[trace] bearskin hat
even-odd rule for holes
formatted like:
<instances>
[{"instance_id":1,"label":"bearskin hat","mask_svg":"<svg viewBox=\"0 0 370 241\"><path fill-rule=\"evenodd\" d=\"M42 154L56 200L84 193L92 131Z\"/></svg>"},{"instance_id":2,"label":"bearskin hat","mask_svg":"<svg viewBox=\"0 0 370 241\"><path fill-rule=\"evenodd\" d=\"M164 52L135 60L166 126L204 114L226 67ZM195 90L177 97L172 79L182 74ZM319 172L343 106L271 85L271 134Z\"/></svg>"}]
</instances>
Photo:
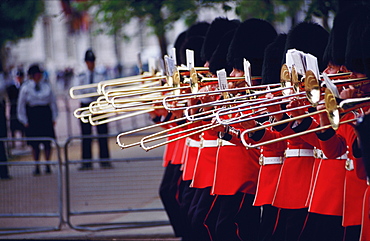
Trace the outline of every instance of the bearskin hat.
<instances>
[{"instance_id":1,"label":"bearskin hat","mask_svg":"<svg viewBox=\"0 0 370 241\"><path fill-rule=\"evenodd\" d=\"M180 52L180 57L181 63L187 64L186 55L186 49L193 50L194 52L194 66L204 66L205 61L202 61L200 54L202 46L204 41L204 37L202 36L193 36L186 39L181 47Z\"/></svg>"},{"instance_id":2,"label":"bearskin hat","mask_svg":"<svg viewBox=\"0 0 370 241\"><path fill-rule=\"evenodd\" d=\"M366 74L367 77L370 77L370 50L369 46L370 40L370 25L368 25L365 30L361 40L361 44L363 57L363 62L364 72L362 73Z\"/></svg>"},{"instance_id":3,"label":"bearskin hat","mask_svg":"<svg viewBox=\"0 0 370 241\"><path fill-rule=\"evenodd\" d=\"M234 68L241 70L243 70L243 60L244 58L251 63L252 76L260 76L262 72L262 67L265 47L272 42L276 37L277 33L273 26L268 22L264 20L252 18L241 23L235 32L234 37L230 45L228 53L227 58L228 63Z\"/></svg>"},{"instance_id":4,"label":"bearskin hat","mask_svg":"<svg viewBox=\"0 0 370 241\"><path fill-rule=\"evenodd\" d=\"M351 23L348 30L347 42L345 56L345 65L349 70L360 73L364 73L365 71L363 60L363 51L367 51L366 48L362 49L361 41L363 37L364 31L369 24L370 19L369 10L364 7L360 9L362 10L357 12L355 17Z\"/></svg>"},{"instance_id":5,"label":"bearskin hat","mask_svg":"<svg viewBox=\"0 0 370 241\"><path fill-rule=\"evenodd\" d=\"M185 64L187 63L182 63L180 57L181 53L180 48L181 50L181 47L185 41L186 39L186 31L184 31L180 33L177 37L175 41L174 46L176 53L176 59L177 65Z\"/></svg>"},{"instance_id":6,"label":"bearskin hat","mask_svg":"<svg viewBox=\"0 0 370 241\"><path fill-rule=\"evenodd\" d=\"M326 67L323 62L323 58L326 47L328 42L329 34L323 27L316 23L310 22L301 22L290 30L287 37L285 48L285 53L290 49L296 49L303 52L311 54L317 58L320 71L323 71ZM283 63L285 63L285 54Z\"/></svg>"},{"instance_id":7,"label":"bearskin hat","mask_svg":"<svg viewBox=\"0 0 370 241\"><path fill-rule=\"evenodd\" d=\"M215 50L221 40L222 36L227 33L227 32L236 28L240 24L240 20L230 20L226 18L219 17L215 19L214 19L210 25L206 34L205 40L202 47L201 56L203 61L208 61L210 60L214 50Z\"/></svg>"},{"instance_id":8,"label":"bearskin hat","mask_svg":"<svg viewBox=\"0 0 370 241\"><path fill-rule=\"evenodd\" d=\"M202 21L203 22L198 22L189 27L186 32L186 38L189 38L193 36L205 36L207 32L210 25L209 23Z\"/></svg>"},{"instance_id":9,"label":"bearskin hat","mask_svg":"<svg viewBox=\"0 0 370 241\"><path fill-rule=\"evenodd\" d=\"M328 65L330 61L332 64L340 66L345 64L345 54L347 42L348 31L349 27L355 16L359 10L358 8L350 8L345 11L339 12L335 17L333 23L333 27L331 31L327 46L323 58L323 64Z\"/></svg>"},{"instance_id":10,"label":"bearskin hat","mask_svg":"<svg viewBox=\"0 0 370 241\"><path fill-rule=\"evenodd\" d=\"M280 83L281 62L284 57L285 53L285 45L287 37L287 34L279 34L277 38L265 48L264 59L262 69L262 84L265 84Z\"/></svg>"},{"instance_id":11,"label":"bearskin hat","mask_svg":"<svg viewBox=\"0 0 370 241\"><path fill-rule=\"evenodd\" d=\"M209 61L209 69L211 73L216 74L218 70L223 69L225 69L228 75L232 72L232 67L228 65L227 60L227 55L229 46L233 38L235 32L235 28L234 30L229 31L223 36L214 52L213 53Z\"/></svg>"}]
</instances>

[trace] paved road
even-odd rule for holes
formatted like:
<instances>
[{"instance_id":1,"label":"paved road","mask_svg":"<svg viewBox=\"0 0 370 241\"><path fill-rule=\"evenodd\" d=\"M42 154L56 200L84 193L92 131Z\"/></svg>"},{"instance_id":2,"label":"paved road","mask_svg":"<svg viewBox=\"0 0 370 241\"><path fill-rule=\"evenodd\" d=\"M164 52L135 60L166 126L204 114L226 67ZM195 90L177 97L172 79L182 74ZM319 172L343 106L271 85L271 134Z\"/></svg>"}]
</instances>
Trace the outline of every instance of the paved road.
<instances>
[{"instance_id":1,"label":"paved road","mask_svg":"<svg viewBox=\"0 0 370 241\"><path fill-rule=\"evenodd\" d=\"M98 163L94 163L94 170L83 172L77 170L78 164L69 165L71 182L70 189L71 193L70 197L72 209L83 211L117 208L117 205L122 205L118 208L163 208L158 195L158 189L164 169L160 159L163 154L163 147L147 152L138 147L122 150L115 144L115 139L111 138L109 142L114 169L100 169ZM36 177L32 176L33 165L10 166L10 173L14 179L7 181L0 181L0 213L7 213L15 209L15 213L44 211L49 209L48 204L52 203L50 209L57 201L56 180L57 167L53 165L53 174ZM64 222L61 229L57 231L4 235L0 235L0 239L64 239L71 240L76 239L91 240L95 239L136 240L180 240L174 237L172 229L168 224L154 227L140 228L124 228L101 231L77 231L71 228ZM156 212L118 213L107 215L88 215L72 217L70 221L75 225L97 223L168 222L167 214L163 211ZM24 227L37 225L41 218L20 218L0 218L0 227ZM22 149L18 146L10 162L25 161L32 161L29 148ZM79 160L80 154L80 143L76 140L69 148L69 159L74 160ZM65 179L63 179L63 203L66 203L65 190ZM148 157L160 157L146 162L140 160ZM129 141L135 141L141 137L131 137ZM67 220L64 206L63 220ZM62 151L62 163L66 161ZM98 201L104 198L103 205ZM56 160L56 151L52 160ZM56 223L56 218L49 221ZM97 156L96 147L93 154ZM65 171L63 166L62 171L63 175ZM46 222L43 218L41 223ZM73 128L77 128L74 123Z\"/></svg>"}]
</instances>

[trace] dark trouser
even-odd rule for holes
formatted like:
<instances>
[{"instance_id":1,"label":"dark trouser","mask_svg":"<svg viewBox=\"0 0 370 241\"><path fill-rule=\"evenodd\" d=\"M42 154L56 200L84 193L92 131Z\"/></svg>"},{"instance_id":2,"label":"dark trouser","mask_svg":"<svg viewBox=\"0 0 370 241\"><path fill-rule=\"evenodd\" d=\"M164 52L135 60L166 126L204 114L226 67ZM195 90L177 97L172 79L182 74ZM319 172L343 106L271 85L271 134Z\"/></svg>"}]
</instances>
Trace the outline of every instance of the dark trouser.
<instances>
[{"instance_id":1,"label":"dark trouser","mask_svg":"<svg viewBox=\"0 0 370 241\"><path fill-rule=\"evenodd\" d=\"M216 196L210 194L211 187L206 187L208 188L197 189L189 211L191 212L190 217L191 215L191 225L192 231L194 235L194 240L210 240L217 235L215 235L215 227L217 219L218 213L219 208L217 207Z\"/></svg>"},{"instance_id":2,"label":"dark trouser","mask_svg":"<svg viewBox=\"0 0 370 241\"><path fill-rule=\"evenodd\" d=\"M349 226L345 227L344 241L359 240L361 231L361 225L356 225L354 226Z\"/></svg>"},{"instance_id":3,"label":"dark trouser","mask_svg":"<svg viewBox=\"0 0 370 241\"><path fill-rule=\"evenodd\" d=\"M272 240L272 236L274 232L275 228L275 224L276 226L278 219L277 221L279 210L279 208L269 205L263 205L262 208L261 224L259 232L259 236L258 240L263 241Z\"/></svg>"},{"instance_id":4,"label":"dark trouser","mask_svg":"<svg viewBox=\"0 0 370 241\"><path fill-rule=\"evenodd\" d=\"M6 138L7 136L7 132L5 112L5 102L0 102L0 138ZM5 142L1 141L0 142L0 162L7 162L7 159L5 147ZM8 166L6 165L0 165L0 178L7 178L9 177L8 170Z\"/></svg>"},{"instance_id":5,"label":"dark trouser","mask_svg":"<svg viewBox=\"0 0 370 241\"><path fill-rule=\"evenodd\" d=\"M308 208L304 208L300 209L281 209L279 213L279 217L277 227L275 232L273 236L273 240L277 240L294 241L298 240L305 225L308 212ZM283 239L279 238L281 237L285 237Z\"/></svg>"},{"instance_id":6,"label":"dark trouser","mask_svg":"<svg viewBox=\"0 0 370 241\"><path fill-rule=\"evenodd\" d=\"M191 181L184 181L183 180L182 185L184 185L182 193L181 200L180 208L181 214L185 220L184 223L184 232L182 237L182 241L187 241L194 240L192 231L191 226L191 222L189 218L188 219L188 215L190 208L190 206L195 194L196 190L195 188L192 188L188 185L190 185Z\"/></svg>"},{"instance_id":7,"label":"dark trouser","mask_svg":"<svg viewBox=\"0 0 370 241\"><path fill-rule=\"evenodd\" d=\"M343 240L344 234L344 228L342 225L342 216L325 215L314 213L308 213L308 218L299 240L302 241L330 241Z\"/></svg>"},{"instance_id":8,"label":"dark trouser","mask_svg":"<svg viewBox=\"0 0 370 241\"><path fill-rule=\"evenodd\" d=\"M182 173L180 169L181 167L180 163L176 165L172 164L168 164L165 170L161 184L159 192L161 200L164 206L166 212L169 218L169 220L174 230L175 236L179 237L183 235L184 227L184 222L185 218L182 214L180 208L180 201L178 197Z\"/></svg>"},{"instance_id":9,"label":"dark trouser","mask_svg":"<svg viewBox=\"0 0 370 241\"><path fill-rule=\"evenodd\" d=\"M91 160L92 158L92 139L88 138L84 138L82 141L82 159L87 160ZM99 146L99 151L100 149L99 155L100 159L109 159L108 138L106 137L100 137L102 138L98 138ZM82 134L83 136L92 134L92 125L89 123L85 123L81 122L80 121ZM100 125L96 125L98 134L102 134L103 135L108 134L108 124L104 124ZM90 162L84 162L83 166L84 165L86 166L90 166L93 164ZM88 104L81 104L81 107L85 107L89 105Z\"/></svg>"},{"instance_id":10,"label":"dark trouser","mask_svg":"<svg viewBox=\"0 0 370 241\"><path fill-rule=\"evenodd\" d=\"M253 206L254 195L242 193L239 192L234 195L219 195L217 200L219 203L220 209L217 221L216 228L216 239L221 241L226 240L250 240L252 241L257 240L260 223L260 207Z\"/></svg>"}]
</instances>

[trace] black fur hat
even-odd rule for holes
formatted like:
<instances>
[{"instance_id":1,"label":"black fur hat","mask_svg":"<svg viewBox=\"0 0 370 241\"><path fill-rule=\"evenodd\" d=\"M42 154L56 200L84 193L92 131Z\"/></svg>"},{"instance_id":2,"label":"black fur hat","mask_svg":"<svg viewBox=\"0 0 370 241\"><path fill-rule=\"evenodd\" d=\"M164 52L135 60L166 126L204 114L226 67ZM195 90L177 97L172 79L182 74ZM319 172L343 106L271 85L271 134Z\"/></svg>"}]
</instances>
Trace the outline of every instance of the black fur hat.
<instances>
[{"instance_id":1,"label":"black fur hat","mask_svg":"<svg viewBox=\"0 0 370 241\"><path fill-rule=\"evenodd\" d=\"M287 34L279 34L277 38L270 44L266 47L264 55L264 60L262 68L262 83L260 84L265 84L280 83L280 80L281 62L284 57L285 53L285 45L287 37Z\"/></svg>"},{"instance_id":2,"label":"black fur hat","mask_svg":"<svg viewBox=\"0 0 370 241\"><path fill-rule=\"evenodd\" d=\"M208 61L210 60L214 50L215 50L221 40L222 36L227 33L227 32L236 28L240 24L240 20L230 20L226 18L219 17L215 19L214 19L210 25L206 34L206 37L202 47L201 56L204 61Z\"/></svg>"},{"instance_id":3,"label":"black fur hat","mask_svg":"<svg viewBox=\"0 0 370 241\"><path fill-rule=\"evenodd\" d=\"M366 74L367 77L370 77L370 50L369 46L370 42L370 25L368 25L365 30L361 40L361 44L363 57L363 62L364 72L362 73Z\"/></svg>"},{"instance_id":4,"label":"black fur hat","mask_svg":"<svg viewBox=\"0 0 370 241\"><path fill-rule=\"evenodd\" d=\"M327 46L323 58L323 64L328 65L330 61L332 64L340 66L345 64L345 54L347 42L348 31L349 27L355 16L359 10L358 8L351 8L344 11L338 13L335 17L333 23L333 27L331 31Z\"/></svg>"},{"instance_id":5,"label":"black fur hat","mask_svg":"<svg viewBox=\"0 0 370 241\"><path fill-rule=\"evenodd\" d=\"M290 49L296 49L303 52L311 54L317 58L320 71L323 71L326 67L323 62L323 58L326 47L328 42L329 34L323 27L316 23L310 22L301 22L290 30L287 37L285 48L285 53ZM283 62L285 64L285 54Z\"/></svg>"},{"instance_id":6,"label":"black fur hat","mask_svg":"<svg viewBox=\"0 0 370 241\"><path fill-rule=\"evenodd\" d=\"M228 53L227 58L228 63L234 68L241 70L243 70L243 60L244 58L251 63L252 76L261 76L263 59L264 55L264 51L267 45L271 43L276 37L277 33L273 26L268 22L264 20L252 18L241 23L236 30L234 37L230 45Z\"/></svg>"},{"instance_id":7,"label":"black fur hat","mask_svg":"<svg viewBox=\"0 0 370 241\"><path fill-rule=\"evenodd\" d=\"M363 61L363 51L366 51L366 48L362 49L361 41L363 37L364 31L369 24L370 19L369 10L364 7L361 10L357 12L355 17L351 23L348 32L346 49L345 56L345 66L351 71L359 73L364 73L365 69Z\"/></svg>"},{"instance_id":8,"label":"black fur hat","mask_svg":"<svg viewBox=\"0 0 370 241\"><path fill-rule=\"evenodd\" d=\"M211 73L216 74L218 70L223 69L225 69L228 75L232 72L232 67L228 65L227 60L227 55L229 46L233 38L235 32L235 28L234 30L229 31L223 36L214 52L213 53L209 61L209 68Z\"/></svg>"},{"instance_id":9,"label":"black fur hat","mask_svg":"<svg viewBox=\"0 0 370 241\"><path fill-rule=\"evenodd\" d=\"M202 36L193 36L186 39L181 47L180 52L180 57L181 63L187 64L186 55L186 49L193 50L194 52L194 62L195 60L194 66L199 67L204 66L205 61L202 61L200 54L202 46L204 41L204 37Z\"/></svg>"},{"instance_id":10,"label":"black fur hat","mask_svg":"<svg viewBox=\"0 0 370 241\"><path fill-rule=\"evenodd\" d=\"M177 37L174 44L174 48L176 49L176 59L177 65L185 64L187 64L182 62L180 57L181 53L181 47L185 41L186 39L186 31L182 31Z\"/></svg>"},{"instance_id":11,"label":"black fur hat","mask_svg":"<svg viewBox=\"0 0 370 241\"><path fill-rule=\"evenodd\" d=\"M205 36L210 25L209 23L202 21L204 22L198 22L189 27L186 32L186 38L188 38L194 36Z\"/></svg>"}]
</instances>

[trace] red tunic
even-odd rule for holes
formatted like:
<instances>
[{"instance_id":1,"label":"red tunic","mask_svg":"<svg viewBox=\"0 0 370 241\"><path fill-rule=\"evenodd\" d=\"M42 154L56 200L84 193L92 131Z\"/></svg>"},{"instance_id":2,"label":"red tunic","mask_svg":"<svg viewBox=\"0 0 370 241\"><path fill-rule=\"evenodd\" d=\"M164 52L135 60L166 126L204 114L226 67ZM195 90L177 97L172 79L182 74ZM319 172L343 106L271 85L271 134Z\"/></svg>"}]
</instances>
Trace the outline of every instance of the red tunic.
<instances>
[{"instance_id":1,"label":"red tunic","mask_svg":"<svg viewBox=\"0 0 370 241\"><path fill-rule=\"evenodd\" d=\"M313 156L299 156L297 157L287 157L282 166L276 191L272 205L280 208L291 209L298 209L307 207L307 200L309 196L312 176L313 169L315 160ZM313 146L305 142L302 138L296 137L288 140L287 149L309 149L313 150ZM280 132L283 136L295 133L294 132L289 124L287 127Z\"/></svg>"},{"instance_id":2,"label":"red tunic","mask_svg":"<svg viewBox=\"0 0 370 241\"><path fill-rule=\"evenodd\" d=\"M365 193L363 202L363 206L362 225L360 240L362 241L366 241L370 240L370 185L368 185L368 186Z\"/></svg>"},{"instance_id":3,"label":"red tunic","mask_svg":"<svg viewBox=\"0 0 370 241\"><path fill-rule=\"evenodd\" d=\"M344 198L343 221L342 225L345 227L350 226L357 225L361 225L362 213L362 206L363 198L365 191L367 187L365 180L359 178L356 174L355 170L357 165L354 156L353 158L352 146L356 136L354 132L353 127L349 124L342 124L338 129L336 135L333 135L329 140L325 141L321 141L322 149L326 155L334 158L341 155L347 151L349 151L348 155L349 159L353 161L354 169L350 170L346 170L344 189ZM354 118L354 113L349 113L345 115L341 120L345 120Z\"/></svg>"},{"instance_id":4,"label":"red tunic","mask_svg":"<svg viewBox=\"0 0 370 241\"><path fill-rule=\"evenodd\" d=\"M183 174L182 179L185 181L191 180L193 179L194 171L195 166L198 155L199 149L199 147L193 146L189 146L190 142L192 142L192 144L197 144L194 142L198 142L199 145L200 138L199 134L198 134L187 138L186 143L186 148L184 152L183 159ZM188 128L192 128L198 125L198 123L194 123L189 125Z\"/></svg>"},{"instance_id":5,"label":"red tunic","mask_svg":"<svg viewBox=\"0 0 370 241\"><path fill-rule=\"evenodd\" d=\"M346 159L326 159L316 158L314 166L313 177L311 185L312 186L308 200L309 212L311 212L326 215L342 216L343 208L344 185L345 171L344 167ZM302 139L321 150L320 141L315 133L310 133L302 136ZM312 124L310 129L316 127L319 125L314 126Z\"/></svg>"},{"instance_id":6,"label":"red tunic","mask_svg":"<svg viewBox=\"0 0 370 241\"><path fill-rule=\"evenodd\" d=\"M190 186L196 188L202 188L211 187L213 183L217 151L218 147L217 146L213 147L200 147L199 152L197 159L194 170L193 180ZM214 131L210 130L202 132L202 139L207 140L216 140L218 139L216 135L214 135Z\"/></svg>"},{"instance_id":7,"label":"red tunic","mask_svg":"<svg viewBox=\"0 0 370 241\"><path fill-rule=\"evenodd\" d=\"M260 165L258 180L256 194L253 206L261 206L267 204L272 204L273 199L275 194L278 180L282 164L270 164L266 165ZM284 156L284 152L286 148L286 141L276 142L276 143L264 146L261 147L261 154L265 157L275 157ZM265 129L264 135L259 142L267 141L268 140L275 139L281 136L279 132L273 131L269 129Z\"/></svg>"},{"instance_id":8,"label":"red tunic","mask_svg":"<svg viewBox=\"0 0 370 241\"><path fill-rule=\"evenodd\" d=\"M171 164L177 165L179 164L183 164L182 159L183 161L183 155L186 139L187 138L183 138L176 141L175 140L175 144L173 154L171 160ZM176 131L180 131L183 129L180 129ZM181 136L180 134L179 136Z\"/></svg>"},{"instance_id":9,"label":"red tunic","mask_svg":"<svg viewBox=\"0 0 370 241\"><path fill-rule=\"evenodd\" d=\"M216 163L213 186L211 194L226 195L233 195L240 192L251 194L255 194L259 166L258 162L259 154L259 149L247 149L243 146L234 146L227 145L223 146L219 146L218 149Z\"/></svg>"},{"instance_id":10,"label":"red tunic","mask_svg":"<svg viewBox=\"0 0 370 241\"><path fill-rule=\"evenodd\" d=\"M185 181L192 180L193 178L196 161L198 157L199 149L201 148L197 147L193 147L187 146L186 151L185 157L184 157L183 176L183 180Z\"/></svg>"},{"instance_id":11,"label":"red tunic","mask_svg":"<svg viewBox=\"0 0 370 241\"><path fill-rule=\"evenodd\" d=\"M163 167L167 167L170 162L171 162L173 155L176 144L176 140L175 142L168 143L165 147L164 155L163 160ZM171 140L177 137L178 136L174 135L167 138L167 140ZM178 132L175 130L171 130L173 131L167 132L170 134Z\"/></svg>"},{"instance_id":12,"label":"red tunic","mask_svg":"<svg viewBox=\"0 0 370 241\"><path fill-rule=\"evenodd\" d=\"M319 213L325 215L331 215L342 216L343 208L344 185L345 171L344 165L346 160L342 159L317 159L319 163L318 170L317 170L312 193L310 198L309 205L309 212Z\"/></svg>"}]
</instances>

